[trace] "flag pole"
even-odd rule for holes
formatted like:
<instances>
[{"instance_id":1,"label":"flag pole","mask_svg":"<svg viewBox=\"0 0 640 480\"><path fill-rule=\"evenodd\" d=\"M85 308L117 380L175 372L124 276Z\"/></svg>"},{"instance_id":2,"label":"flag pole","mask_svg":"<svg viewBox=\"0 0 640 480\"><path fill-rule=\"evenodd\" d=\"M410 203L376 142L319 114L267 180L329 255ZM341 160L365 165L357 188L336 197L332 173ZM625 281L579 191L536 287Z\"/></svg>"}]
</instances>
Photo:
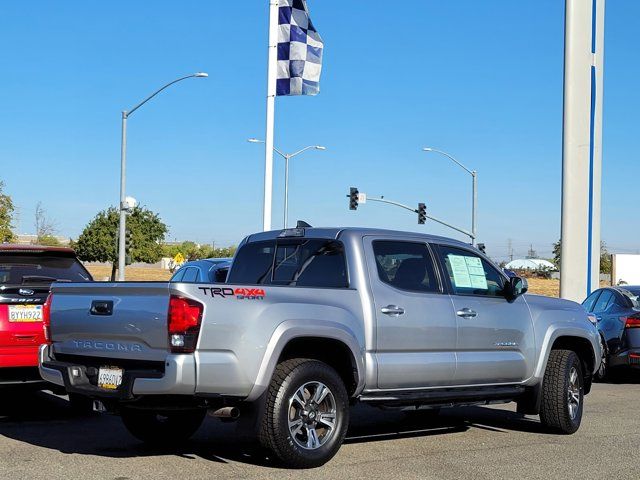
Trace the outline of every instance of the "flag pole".
<instances>
[{"instance_id":1,"label":"flag pole","mask_svg":"<svg viewBox=\"0 0 640 480\"><path fill-rule=\"evenodd\" d=\"M277 69L278 16L279 11L278 6L278 0L270 0L269 13L269 34L268 57L268 66L266 114L265 155L264 193L263 214L263 231L271 230L272 214L273 172L274 123Z\"/></svg>"}]
</instances>

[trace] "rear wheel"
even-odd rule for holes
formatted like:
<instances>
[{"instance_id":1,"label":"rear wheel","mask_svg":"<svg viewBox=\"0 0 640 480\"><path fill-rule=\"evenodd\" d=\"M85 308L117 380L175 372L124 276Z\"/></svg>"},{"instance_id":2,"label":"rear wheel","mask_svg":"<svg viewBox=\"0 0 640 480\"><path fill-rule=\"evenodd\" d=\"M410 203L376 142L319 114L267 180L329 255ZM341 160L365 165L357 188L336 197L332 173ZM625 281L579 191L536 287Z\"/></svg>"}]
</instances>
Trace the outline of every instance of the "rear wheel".
<instances>
[{"instance_id":1,"label":"rear wheel","mask_svg":"<svg viewBox=\"0 0 640 480\"><path fill-rule=\"evenodd\" d=\"M542 399L540 411L540 418L543 425L556 432L567 434L571 434L578 430L580 425L583 411L584 385L581 362L577 354L570 350L551 350L543 380L542 393Z\"/></svg>"},{"instance_id":2,"label":"rear wheel","mask_svg":"<svg viewBox=\"0 0 640 480\"><path fill-rule=\"evenodd\" d=\"M265 412L261 422L259 438L262 445L275 453L278 458L288 466L296 468L308 468L320 466L330 460L337 452L345 437L349 421L349 404L346 389L340 377L332 367L320 361L304 359L294 359L282 362L277 366L267 394Z\"/></svg>"},{"instance_id":3,"label":"rear wheel","mask_svg":"<svg viewBox=\"0 0 640 480\"><path fill-rule=\"evenodd\" d=\"M133 436L146 443L157 445L174 445L190 438L198 429L202 423L207 411L203 409L183 411L174 411L160 412L122 408L121 415L124 425Z\"/></svg>"}]
</instances>

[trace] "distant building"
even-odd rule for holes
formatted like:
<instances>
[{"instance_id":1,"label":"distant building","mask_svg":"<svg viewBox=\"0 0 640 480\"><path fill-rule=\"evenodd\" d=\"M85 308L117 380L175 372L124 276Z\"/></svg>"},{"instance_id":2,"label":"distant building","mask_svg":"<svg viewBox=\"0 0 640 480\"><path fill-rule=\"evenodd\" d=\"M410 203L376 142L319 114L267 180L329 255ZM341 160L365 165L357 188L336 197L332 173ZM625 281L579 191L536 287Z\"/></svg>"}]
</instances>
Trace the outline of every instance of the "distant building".
<instances>
[{"instance_id":1,"label":"distant building","mask_svg":"<svg viewBox=\"0 0 640 480\"><path fill-rule=\"evenodd\" d=\"M528 258L524 259L517 259L513 260L506 264L504 268L511 270L556 270L555 265L547 260L534 258Z\"/></svg>"}]
</instances>

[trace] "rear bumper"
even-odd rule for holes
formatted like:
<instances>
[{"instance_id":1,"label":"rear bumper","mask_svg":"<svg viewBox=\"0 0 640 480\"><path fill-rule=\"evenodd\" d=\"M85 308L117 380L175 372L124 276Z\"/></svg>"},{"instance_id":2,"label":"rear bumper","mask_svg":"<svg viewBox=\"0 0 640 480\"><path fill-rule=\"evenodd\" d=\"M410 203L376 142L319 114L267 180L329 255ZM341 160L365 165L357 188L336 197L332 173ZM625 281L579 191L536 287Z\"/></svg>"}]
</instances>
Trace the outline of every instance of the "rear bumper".
<instances>
[{"instance_id":1,"label":"rear bumper","mask_svg":"<svg viewBox=\"0 0 640 480\"><path fill-rule=\"evenodd\" d=\"M9 347L8 346L0 347L0 366L5 367L31 367L36 368L38 365L38 345L17 345Z\"/></svg>"},{"instance_id":2,"label":"rear bumper","mask_svg":"<svg viewBox=\"0 0 640 480\"><path fill-rule=\"evenodd\" d=\"M628 366L626 367L639 368L640 370L640 350L636 349L628 350L615 355L611 356L609 360L611 367Z\"/></svg>"},{"instance_id":3,"label":"rear bumper","mask_svg":"<svg viewBox=\"0 0 640 480\"><path fill-rule=\"evenodd\" d=\"M3 366L0 370L0 388L5 387L18 387L22 386L41 387L45 387L47 382L44 382L39 373L37 367L7 367Z\"/></svg>"},{"instance_id":4,"label":"rear bumper","mask_svg":"<svg viewBox=\"0 0 640 480\"><path fill-rule=\"evenodd\" d=\"M117 390L109 390L101 388L96 385L97 371L96 363L105 366L118 366L118 360L96 358L89 362L80 359L76 362L58 361L51 356L49 345L41 345L39 355L39 367L42 378L50 382L64 387L68 393L77 393L93 397L127 400L133 399L137 396L150 395L194 395L196 386L196 374L195 361L192 355L167 355L162 369L156 368L142 368L138 366L131 368L123 366L124 373L122 383Z\"/></svg>"}]
</instances>

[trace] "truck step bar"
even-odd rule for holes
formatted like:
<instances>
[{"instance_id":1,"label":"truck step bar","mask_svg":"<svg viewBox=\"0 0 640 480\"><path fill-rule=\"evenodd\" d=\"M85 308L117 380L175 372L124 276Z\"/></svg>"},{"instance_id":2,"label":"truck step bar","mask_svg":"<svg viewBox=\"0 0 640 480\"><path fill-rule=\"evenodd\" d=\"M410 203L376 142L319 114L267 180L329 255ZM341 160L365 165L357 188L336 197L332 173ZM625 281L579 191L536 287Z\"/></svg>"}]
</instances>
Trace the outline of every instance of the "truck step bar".
<instances>
[{"instance_id":1,"label":"truck step bar","mask_svg":"<svg viewBox=\"0 0 640 480\"><path fill-rule=\"evenodd\" d=\"M440 405L447 404L470 403L480 402L485 403L489 401L502 400L512 400L522 395L525 391L525 387L520 385L514 386L501 386L481 387L434 389L424 390L381 392L372 392L363 394L360 398L361 401L372 404L397 405L426 404Z\"/></svg>"}]
</instances>

